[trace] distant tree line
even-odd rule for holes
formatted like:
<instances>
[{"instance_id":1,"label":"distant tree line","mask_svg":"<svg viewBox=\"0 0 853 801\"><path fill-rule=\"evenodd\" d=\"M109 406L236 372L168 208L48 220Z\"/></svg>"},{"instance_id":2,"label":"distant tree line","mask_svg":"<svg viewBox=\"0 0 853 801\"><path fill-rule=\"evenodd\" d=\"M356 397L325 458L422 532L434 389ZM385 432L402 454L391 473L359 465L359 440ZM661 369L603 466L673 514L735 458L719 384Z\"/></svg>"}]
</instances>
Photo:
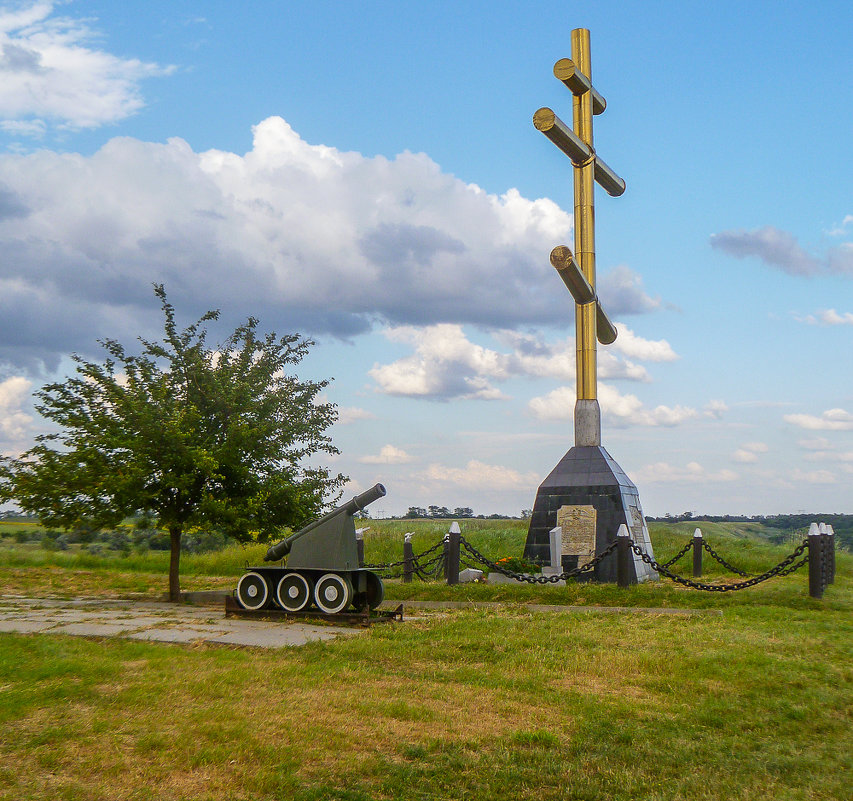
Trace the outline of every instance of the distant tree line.
<instances>
[{"instance_id":1,"label":"distant tree line","mask_svg":"<svg viewBox=\"0 0 853 801\"><path fill-rule=\"evenodd\" d=\"M516 519L511 516L494 513L489 515L485 515L481 514L475 515L473 509L469 507L456 507L451 511L448 507L432 505L425 508L413 506L408 508L408 511L401 517L404 519ZM527 517L530 515L524 513L528 510L522 510L522 518Z\"/></svg>"}]
</instances>

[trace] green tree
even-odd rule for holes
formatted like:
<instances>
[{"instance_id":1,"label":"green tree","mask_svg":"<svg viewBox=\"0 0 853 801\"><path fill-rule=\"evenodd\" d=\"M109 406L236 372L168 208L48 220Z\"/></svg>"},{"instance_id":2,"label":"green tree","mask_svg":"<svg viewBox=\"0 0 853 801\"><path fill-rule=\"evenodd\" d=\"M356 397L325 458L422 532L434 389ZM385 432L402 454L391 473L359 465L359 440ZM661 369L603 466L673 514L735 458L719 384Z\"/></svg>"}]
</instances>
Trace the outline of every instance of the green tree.
<instances>
[{"instance_id":1,"label":"green tree","mask_svg":"<svg viewBox=\"0 0 853 801\"><path fill-rule=\"evenodd\" d=\"M165 337L159 342L140 339L142 353L131 355L115 340L98 340L108 354L103 363L87 361L75 354L76 374L60 383L49 384L36 393L40 415L58 425L60 432L39 435L34 446L19 458L4 460L0 474L0 498L16 501L25 511L36 513L45 524L69 529L83 524L110 529L132 514L153 515L170 536L169 597L180 600L179 567L182 534L191 526L214 526L240 541L267 540L284 526L300 527L321 512L327 500L336 500L345 478L306 462L319 453L339 453L325 432L338 416L333 404L319 402L318 395L329 381L301 381L286 372L303 359L313 342L296 335L258 337L258 321L251 317L216 348L208 347L206 323L217 320L220 312L211 310L183 331L177 327L173 308L162 285L154 285L165 317Z\"/></svg>"}]
</instances>

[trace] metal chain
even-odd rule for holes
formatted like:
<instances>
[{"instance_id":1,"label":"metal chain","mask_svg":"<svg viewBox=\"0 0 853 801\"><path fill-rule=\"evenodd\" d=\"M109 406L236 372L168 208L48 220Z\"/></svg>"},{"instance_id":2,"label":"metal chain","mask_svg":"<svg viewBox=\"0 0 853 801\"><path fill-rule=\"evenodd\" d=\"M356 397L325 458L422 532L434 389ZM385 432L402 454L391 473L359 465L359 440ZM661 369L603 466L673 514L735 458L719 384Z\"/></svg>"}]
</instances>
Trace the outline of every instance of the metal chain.
<instances>
[{"instance_id":1,"label":"metal chain","mask_svg":"<svg viewBox=\"0 0 853 801\"><path fill-rule=\"evenodd\" d=\"M672 558L663 564L663 566L668 568L677 562L691 549L692 545L692 541L688 541L686 545Z\"/></svg>"},{"instance_id":2,"label":"metal chain","mask_svg":"<svg viewBox=\"0 0 853 801\"><path fill-rule=\"evenodd\" d=\"M703 549L709 553L712 557L714 559L726 569L734 573L743 577L746 577L750 575L749 573L742 571L728 563L712 549L710 545L703 538L702 543Z\"/></svg>"},{"instance_id":3,"label":"metal chain","mask_svg":"<svg viewBox=\"0 0 853 801\"><path fill-rule=\"evenodd\" d=\"M801 561L782 571L777 575L782 576L789 575L805 565L809 562L809 557L807 554Z\"/></svg>"},{"instance_id":4,"label":"metal chain","mask_svg":"<svg viewBox=\"0 0 853 801\"><path fill-rule=\"evenodd\" d=\"M539 584L556 583L562 580L566 580L592 571L598 563L611 554L616 548L618 543L614 541L603 551L587 563L572 570L563 572L557 575L549 576L523 574L503 568L487 558L462 537L460 541L461 547L468 552L476 562L517 581L533 584Z\"/></svg>"},{"instance_id":5,"label":"metal chain","mask_svg":"<svg viewBox=\"0 0 853 801\"><path fill-rule=\"evenodd\" d=\"M405 565L407 560L404 559L399 561L386 563L364 563L361 567L377 570L384 570ZM432 546L419 554L413 555L413 560L417 561L423 557L443 547L443 541L439 541L436 545Z\"/></svg>"},{"instance_id":6,"label":"metal chain","mask_svg":"<svg viewBox=\"0 0 853 801\"><path fill-rule=\"evenodd\" d=\"M696 589L714 592L724 592L741 590L758 584L771 578L782 574L799 557L803 554L808 546L808 541L804 540L786 559L763 574L753 577L746 581L735 584L721 585L713 585L696 582L673 573L658 563L631 540L631 549L645 563L650 565L654 570L680 584ZM787 571L784 575L790 573L807 562L807 557L795 567Z\"/></svg>"}]
</instances>

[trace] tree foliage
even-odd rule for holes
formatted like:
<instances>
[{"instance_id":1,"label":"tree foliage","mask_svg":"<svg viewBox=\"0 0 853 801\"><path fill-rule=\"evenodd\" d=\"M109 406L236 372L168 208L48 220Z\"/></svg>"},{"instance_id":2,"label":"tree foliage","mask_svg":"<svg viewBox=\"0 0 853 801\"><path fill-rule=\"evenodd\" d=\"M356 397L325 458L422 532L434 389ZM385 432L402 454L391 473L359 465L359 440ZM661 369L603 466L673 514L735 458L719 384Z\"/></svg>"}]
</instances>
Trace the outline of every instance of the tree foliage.
<instances>
[{"instance_id":1,"label":"tree foliage","mask_svg":"<svg viewBox=\"0 0 853 801\"><path fill-rule=\"evenodd\" d=\"M216 348L208 347L206 323L217 320L220 312L212 310L181 331L162 285L154 286L166 321L163 341L140 340L141 352L134 356L115 340L99 341L108 354L104 362L91 362L75 355L76 374L62 382L49 384L36 393L39 413L60 429L37 437L35 446L18 458L5 460L0 478L0 497L16 500L25 511L36 513L45 524L69 529L84 524L109 529L131 514L153 514L171 538L170 598L179 599L178 563L182 533L190 526L213 526L239 541L269 538L284 526L299 527L321 512L327 499L334 500L345 478L306 462L318 453L338 453L325 431L336 419L335 406L317 400L327 381L301 381L287 371L302 360L313 343L296 335L258 337L258 321L251 317Z\"/></svg>"}]
</instances>

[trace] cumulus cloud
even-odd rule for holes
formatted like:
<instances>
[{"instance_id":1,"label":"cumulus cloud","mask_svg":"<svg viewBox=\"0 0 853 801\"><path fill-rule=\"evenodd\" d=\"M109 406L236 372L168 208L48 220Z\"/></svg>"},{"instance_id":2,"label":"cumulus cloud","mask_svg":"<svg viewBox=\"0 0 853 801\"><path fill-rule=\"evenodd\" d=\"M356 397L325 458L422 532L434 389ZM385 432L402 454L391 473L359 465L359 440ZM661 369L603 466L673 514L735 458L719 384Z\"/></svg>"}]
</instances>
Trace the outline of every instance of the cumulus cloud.
<instances>
[{"instance_id":1,"label":"cumulus cloud","mask_svg":"<svg viewBox=\"0 0 853 801\"><path fill-rule=\"evenodd\" d=\"M42 137L49 125L61 128L83 129L92 128L130 116L144 105L138 86L143 79L170 73L174 68L118 57L92 46L96 35L87 22L54 15L54 2L44 0L15 8L0 8L0 115L5 119L1 126L9 134Z\"/></svg>"},{"instance_id":2,"label":"cumulus cloud","mask_svg":"<svg viewBox=\"0 0 853 801\"><path fill-rule=\"evenodd\" d=\"M699 416L699 412L693 408L681 406L669 407L660 405L652 409L647 409L639 398L632 394L623 394L611 386L598 382L598 398L602 413L608 424L616 427L641 426L658 426L673 427ZM575 387L560 387L543 396L534 398L528 403L528 409L534 417L544 420L573 420L576 392Z\"/></svg>"},{"instance_id":3,"label":"cumulus cloud","mask_svg":"<svg viewBox=\"0 0 853 801\"><path fill-rule=\"evenodd\" d=\"M359 407L339 407L337 410L338 413L337 424L348 425L361 420L375 419L375 414Z\"/></svg>"},{"instance_id":4,"label":"cumulus cloud","mask_svg":"<svg viewBox=\"0 0 853 801\"><path fill-rule=\"evenodd\" d=\"M472 459L463 467L454 467L433 463L417 477L428 484L438 486L449 485L465 489L480 490L509 490L535 488L541 479L534 473L521 473L513 469L498 465L491 465Z\"/></svg>"},{"instance_id":5,"label":"cumulus cloud","mask_svg":"<svg viewBox=\"0 0 853 801\"><path fill-rule=\"evenodd\" d=\"M412 457L403 450L389 444L381 448L379 454L373 455L369 455L359 458L358 461L365 464L404 464L412 461Z\"/></svg>"},{"instance_id":6,"label":"cumulus cloud","mask_svg":"<svg viewBox=\"0 0 853 801\"><path fill-rule=\"evenodd\" d=\"M733 460L742 463L754 463L758 461L758 454L767 453L769 449L765 442L750 442L743 445L733 453Z\"/></svg>"},{"instance_id":7,"label":"cumulus cloud","mask_svg":"<svg viewBox=\"0 0 853 801\"><path fill-rule=\"evenodd\" d=\"M635 358L643 361L660 362L671 362L679 358L670 345L666 340L649 340L639 337L625 325L619 324L617 338L610 348L629 358ZM609 352L604 349L604 353Z\"/></svg>"},{"instance_id":8,"label":"cumulus cloud","mask_svg":"<svg viewBox=\"0 0 853 801\"><path fill-rule=\"evenodd\" d=\"M853 430L853 415L842 408L835 408L823 412L820 417L806 414L796 414L784 415L784 420L789 423L798 427L810 430Z\"/></svg>"},{"instance_id":9,"label":"cumulus cloud","mask_svg":"<svg viewBox=\"0 0 853 801\"><path fill-rule=\"evenodd\" d=\"M712 247L737 258L757 258L769 266L779 269L791 275L810 276L826 273L836 273L853 275L853 243L844 243L832 248L822 257L816 257L803 249L792 234L771 226L766 226L753 230L731 230L712 235L709 241Z\"/></svg>"},{"instance_id":10,"label":"cumulus cloud","mask_svg":"<svg viewBox=\"0 0 853 801\"><path fill-rule=\"evenodd\" d=\"M22 376L14 376L0 382L0 441L4 455L11 453L16 454L25 447L25 443L32 432L32 426L33 416L24 410L29 407L32 382Z\"/></svg>"},{"instance_id":11,"label":"cumulus cloud","mask_svg":"<svg viewBox=\"0 0 853 801\"><path fill-rule=\"evenodd\" d=\"M648 295L643 288L641 277L625 265L619 265L598 278L596 289L609 316L647 313L656 310L662 306L660 298L653 298Z\"/></svg>"},{"instance_id":12,"label":"cumulus cloud","mask_svg":"<svg viewBox=\"0 0 853 801\"><path fill-rule=\"evenodd\" d=\"M421 328L410 326L388 328L383 332L389 340L410 345L415 349L413 353L389 364L376 364L369 372L379 390L387 394L445 400L451 398L494 400L506 397L495 384L519 376L556 378L560 380L573 380L575 372L575 344L571 338L548 344L541 335L505 330L491 331L490 335L509 352L485 347L471 341L460 324L441 324ZM606 378L621 378L638 381L649 381L647 370L609 348L599 353L599 375ZM624 327L625 344L621 352L652 361L665 361L678 358L667 342L645 340Z\"/></svg>"},{"instance_id":13,"label":"cumulus cloud","mask_svg":"<svg viewBox=\"0 0 853 801\"><path fill-rule=\"evenodd\" d=\"M798 483L819 484L834 484L837 480L836 475L827 470L821 470L805 471L798 469L791 472L790 477L793 481Z\"/></svg>"},{"instance_id":14,"label":"cumulus cloud","mask_svg":"<svg viewBox=\"0 0 853 801\"><path fill-rule=\"evenodd\" d=\"M829 230L825 232L831 236L841 236L847 234L851 226L853 226L853 215L847 214L849 215L845 215L841 223L834 226Z\"/></svg>"},{"instance_id":15,"label":"cumulus cloud","mask_svg":"<svg viewBox=\"0 0 853 801\"><path fill-rule=\"evenodd\" d=\"M699 462L692 461L683 466L678 466L663 462L659 462L647 465L636 471L632 471L632 478L638 484L650 484L654 483L671 484L720 483L732 482L738 480L738 474L731 470L707 471Z\"/></svg>"},{"instance_id":16,"label":"cumulus cloud","mask_svg":"<svg viewBox=\"0 0 853 801\"><path fill-rule=\"evenodd\" d=\"M724 413L728 411L728 406L724 401L712 399L703 409L703 414L707 417L714 419L721 419Z\"/></svg>"},{"instance_id":17,"label":"cumulus cloud","mask_svg":"<svg viewBox=\"0 0 853 801\"><path fill-rule=\"evenodd\" d=\"M225 307L234 318L251 314L266 320L286 320L288 329L348 337L368 330L377 323L419 325L452 322L502 327L565 322L567 300L555 289L547 249L571 232L571 217L548 199L527 200L514 189L498 197L448 175L424 154L404 153L391 160L305 143L282 118L272 117L255 126L253 148L243 156L219 151L195 152L180 138L157 144L116 137L90 157L46 151L0 157L0 241L5 257L0 268L0 359L20 356L19 346L41 348L42 356L87 348L96 336L124 337L147 332L137 323L156 308L149 285L164 282L173 303L188 315Z\"/></svg>"},{"instance_id":18,"label":"cumulus cloud","mask_svg":"<svg viewBox=\"0 0 853 801\"><path fill-rule=\"evenodd\" d=\"M838 451L830 448L825 450L815 450L808 453L803 458L808 461L828 463L828 462L848 464L853 463L853 451Z\"/></svg>"},{"instance_id":19,"label":"cumulus cloud","mask_svg":"<svg viewBox=\"0 0 853 801\"><path fill-rule=\"evenodd\" d=\"M835 309L827 309L817 312L816 314L803 316L796 316L796 320L812 325L834 326L837 325L853 325L853 313L849 312L838 313Z\"/></svg>"}]
</instances>

